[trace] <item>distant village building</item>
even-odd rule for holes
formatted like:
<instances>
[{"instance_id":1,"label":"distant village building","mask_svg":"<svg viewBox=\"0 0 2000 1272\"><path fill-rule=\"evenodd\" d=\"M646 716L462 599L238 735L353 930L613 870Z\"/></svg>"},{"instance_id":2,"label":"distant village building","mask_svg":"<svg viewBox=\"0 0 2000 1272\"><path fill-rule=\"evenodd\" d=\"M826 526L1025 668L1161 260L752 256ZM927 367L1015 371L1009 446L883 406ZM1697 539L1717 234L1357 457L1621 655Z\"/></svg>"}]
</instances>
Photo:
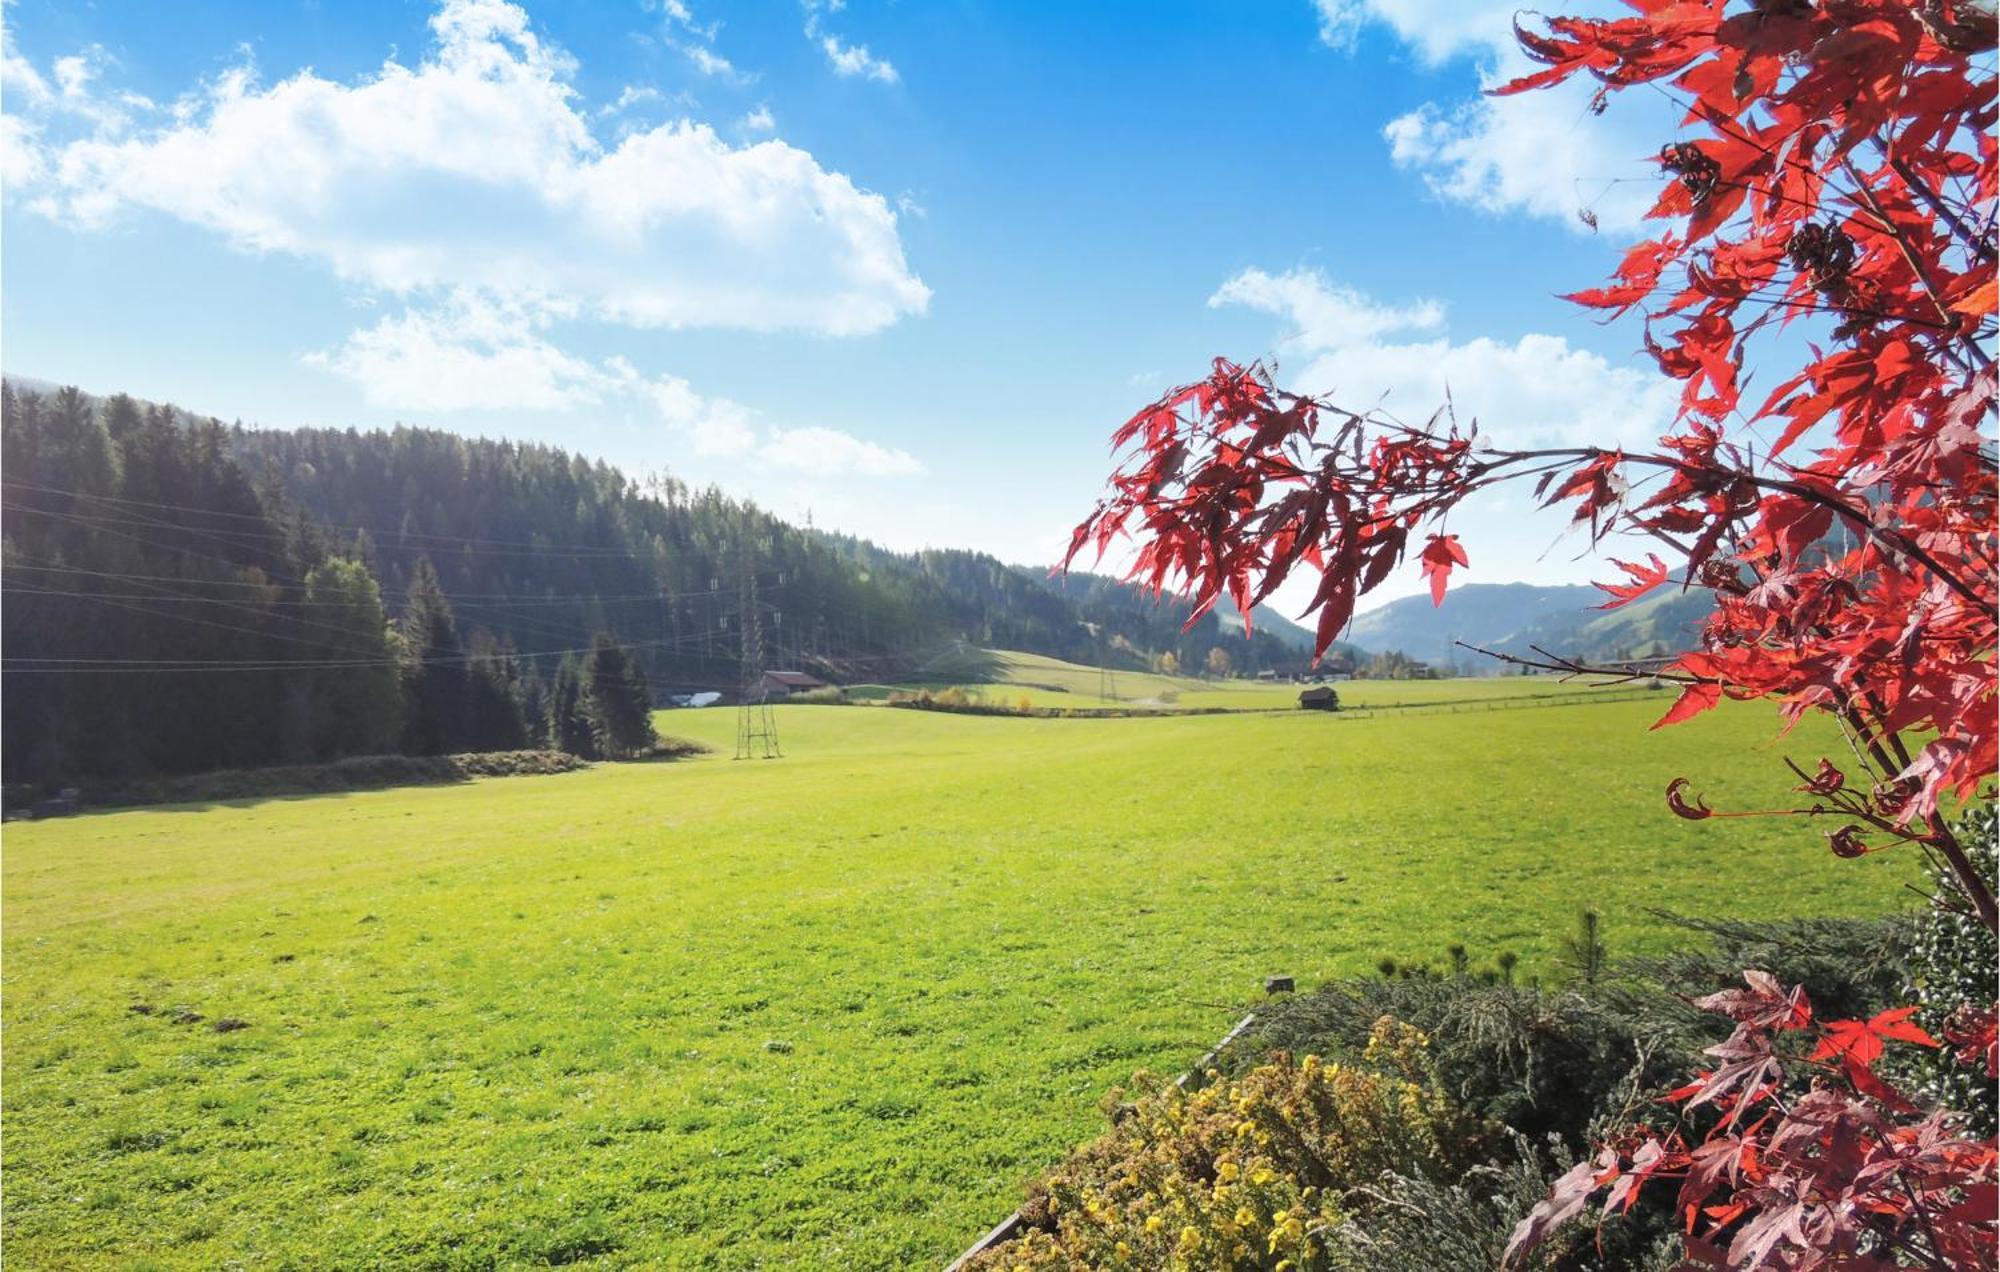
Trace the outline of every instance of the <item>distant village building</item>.
<instances>
[{"instance_id":1,"label":"distant village building","mask_svg":"<svg viewBox=\"0 0 2000 1272\"><path fill-rule=\"evenodd\" d=\"M74 815L79 810L81 799L80 788L61 788L56 796L35 802L32 807L31 816L36 819Z\"/></svg>"},{"instance_id":2,"label":"distant village building","mask_svg":"<svg viewBox=\"0 0 2000 1272\"><path fill-rule=\"evenodd\" d=\"M766 671L759 680L758 688L771 698L784 698L797 694L831 687L828 683L807 673L796 671Z\"/></svg>"},{"instance_id":3,"label":"distant village building","mask_svg":"<svg viewBox=\"0 0 2000 1272\"><path fill-rule=\"evenodd\" d=\"M1302 691L1299 696L1299 705L1303 710L1340 711L1340 704L1337 691L1327 685L1318 685Z\"/></svg>"}]
</instances>

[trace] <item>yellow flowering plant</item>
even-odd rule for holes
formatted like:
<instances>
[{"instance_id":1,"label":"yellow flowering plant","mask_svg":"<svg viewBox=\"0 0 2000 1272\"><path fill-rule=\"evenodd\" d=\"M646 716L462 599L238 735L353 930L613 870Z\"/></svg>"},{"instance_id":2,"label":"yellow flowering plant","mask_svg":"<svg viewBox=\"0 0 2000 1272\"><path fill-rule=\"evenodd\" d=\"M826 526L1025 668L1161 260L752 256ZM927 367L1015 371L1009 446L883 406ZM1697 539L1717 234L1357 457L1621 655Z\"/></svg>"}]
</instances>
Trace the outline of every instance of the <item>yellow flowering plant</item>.
<instances>
[{"instance_id":1,"label":"yellow flowering plant","mask_svg":"<svg viewBox=\"0 0 2000 1272\"><path fill-rule=\"evenodd\" d=\"M1365 1189L1387 1172L1449 1179L1478 1157L1492 1131L1456 1108L1439 1092L1421 1032L1387 1016L1377 1022L1360 1064L1329 1063L1312 1054L1297 1060L1283 1053L1232 1080L1211 1069L1191 1091L1144 1073L1104 1102L1111 1124L1106 1133L1030 1184L1022 1212L1030 1231L980 1256L976 1269L1134 1268L1299 1270L1323 1266L1328 1234L1366 1206Z\"/></svg>"}]
</instances>

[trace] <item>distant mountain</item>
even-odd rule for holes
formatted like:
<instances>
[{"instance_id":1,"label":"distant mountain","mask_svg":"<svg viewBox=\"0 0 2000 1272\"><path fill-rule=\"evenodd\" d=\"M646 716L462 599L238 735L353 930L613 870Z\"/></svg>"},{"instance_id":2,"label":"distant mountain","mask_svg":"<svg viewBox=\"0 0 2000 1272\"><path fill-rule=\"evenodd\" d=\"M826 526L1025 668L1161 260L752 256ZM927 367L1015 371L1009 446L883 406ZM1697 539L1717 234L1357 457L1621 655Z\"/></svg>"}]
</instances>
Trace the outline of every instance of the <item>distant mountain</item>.
<instances>
[{"instance_id":1,"label":"distant mountain","mask_svg":"<svg viewBox=\"0 0 2000 1272\"><path fill-rule=\"evenodd\" d=\"M1505 653L1526 654L1535 646L1563 656L1600 660L1672 652L1689 647L1712 605L1706 592L1667 591L1616 611L1599 610L1606 594L1588 585L1547 587L1514 583L1506 584L1468 584L1451 589L1441 607L1422 596L1399 600L1356 618L1345 638L1372 652L1398 651L1435 664L1482 670L1479 657L1455 646L1454 641Z\"/></svg>"},{"instance_id":2,"label":"distant mountain","mask_svg":"<svg viewBox=\"0 0 2000 1272\"><path fill-rule=\"evenodd\" d=\"M1252 615L1253 630L1258 633L1268 633L1286 646L1310 653L1315 635L1312 631L1290 620L1267 604L1254 607ZM1219 618L1223 629L1235 633L1240 633L1243 627L1242 618L1231 608Z\"/></svg>"}]
</instances>

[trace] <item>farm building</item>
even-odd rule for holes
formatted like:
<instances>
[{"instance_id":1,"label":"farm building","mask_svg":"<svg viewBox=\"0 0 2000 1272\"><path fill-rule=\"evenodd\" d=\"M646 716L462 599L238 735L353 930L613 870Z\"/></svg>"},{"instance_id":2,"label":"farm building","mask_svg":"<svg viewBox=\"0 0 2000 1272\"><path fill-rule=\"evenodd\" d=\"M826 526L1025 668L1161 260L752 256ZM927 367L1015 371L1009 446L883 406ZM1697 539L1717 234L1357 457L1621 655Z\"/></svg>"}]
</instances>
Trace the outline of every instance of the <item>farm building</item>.
<instances>
[{"instance_id":1,"label":"farm building","mask_svg":"<svg viewBox=\"0 0 2000 1272\"><path fill-rule=\"evenodd\" d=\"M758 682L758 688L771 698L784 698L792 695L830 687L828 683L808 673L796 671L766 671Z\"/></svg>"},{"instance_id":2,"label":"farm building","mask_svg":"<svg viewBox=\"0 0 2000 1272\"><path fill-rule=\"evenodd\" d=\"M1338 692L1329 686L1322 685L1309 688L1299 694L1299 705L1302 709L1330 711L1338 711L1340 707Z\"/></svg>"}]
</instances>

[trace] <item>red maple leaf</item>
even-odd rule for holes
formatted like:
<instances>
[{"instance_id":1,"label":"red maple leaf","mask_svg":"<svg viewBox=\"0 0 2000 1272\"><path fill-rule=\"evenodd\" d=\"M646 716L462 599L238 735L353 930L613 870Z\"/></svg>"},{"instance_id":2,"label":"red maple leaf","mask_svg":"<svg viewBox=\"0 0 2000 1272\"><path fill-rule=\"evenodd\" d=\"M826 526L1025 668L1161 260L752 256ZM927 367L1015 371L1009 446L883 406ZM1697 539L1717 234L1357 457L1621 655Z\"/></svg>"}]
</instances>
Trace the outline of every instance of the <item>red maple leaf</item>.
<instances>
[{"instance_id":1,"label":"red maple leaf","mask_svg":"<svg viewBox=\"0 0 2000 1272\"><path fill-rule=\"evenodd\" d=\"M1441 606L1446 590L1448 577L1454 566L1467 566L1468 559L1455 534L1446 535L1432 534L1420 556L1423 575L1428 579L1434 606Z\"/></svg>"}]
</instances>

